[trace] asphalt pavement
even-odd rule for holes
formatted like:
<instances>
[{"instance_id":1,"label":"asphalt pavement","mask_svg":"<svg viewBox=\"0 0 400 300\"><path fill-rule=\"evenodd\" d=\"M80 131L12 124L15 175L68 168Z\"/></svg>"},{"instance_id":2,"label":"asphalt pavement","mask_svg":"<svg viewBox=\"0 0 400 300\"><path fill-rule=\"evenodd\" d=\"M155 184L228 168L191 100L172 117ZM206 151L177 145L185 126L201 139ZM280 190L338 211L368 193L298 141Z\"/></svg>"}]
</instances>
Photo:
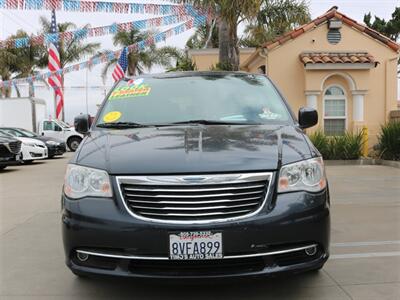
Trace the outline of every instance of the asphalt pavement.
<instances>
[{"instance_id":1,"label":"asphalt pavement","mask_svg":"<svg viewBox=\"0 0 400 300\"><path fill-rule=\"evenodd\" d=\"M275 299L400 299L400 169L382 166L332 166L327 168L332 200L332 237L331 257L322 271L272 279L268 278L257 280L242 280L231 282L207 282L199 283L125 280L117 279L78 279L65 267L61 236L60 215L60 196L65 168L71 153L61 158L39 162L26 166L10 167L0 173L0 299L175 299L242 299Z\"/></svg>"}]
</instances>

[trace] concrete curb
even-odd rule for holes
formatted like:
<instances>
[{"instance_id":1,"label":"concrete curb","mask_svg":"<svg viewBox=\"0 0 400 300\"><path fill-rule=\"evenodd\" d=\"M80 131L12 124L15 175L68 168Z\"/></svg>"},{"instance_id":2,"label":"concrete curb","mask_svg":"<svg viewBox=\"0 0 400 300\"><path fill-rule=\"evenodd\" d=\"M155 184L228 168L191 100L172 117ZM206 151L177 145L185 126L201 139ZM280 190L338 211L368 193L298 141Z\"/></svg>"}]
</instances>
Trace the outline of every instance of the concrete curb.
<instances>
[{"instance_id":1,"label":"concrete curb","mask_svg":"<svg viewBox=\"0 0 400 300\"><path fill-rule=\"evenodd\" d=\"M394 161L378 159L374 159L362 158L364 159L352 160L324 160L324 164L327 166L332 166L353 165L381 165L388 166L396 168L400 168L400 161Z\"/></svg>"}]
</instances>

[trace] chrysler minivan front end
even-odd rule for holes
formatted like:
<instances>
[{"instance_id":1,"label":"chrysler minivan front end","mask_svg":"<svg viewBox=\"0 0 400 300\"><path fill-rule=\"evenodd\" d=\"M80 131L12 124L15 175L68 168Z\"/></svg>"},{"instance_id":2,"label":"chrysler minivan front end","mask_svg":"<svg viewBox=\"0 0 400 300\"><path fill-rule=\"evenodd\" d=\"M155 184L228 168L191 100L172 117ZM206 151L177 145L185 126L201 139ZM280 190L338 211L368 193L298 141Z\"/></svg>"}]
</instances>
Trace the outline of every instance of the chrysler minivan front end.
<instances>
[{"instance_id":1,"label":"chrysler minivan front end","mask_svg":"<svg viewBox=\"0 0 400 300\"><path fill-rule=\"evenodd\" d=\"M330 220L329 213L329 190L322 158L302 130L317 123L317 114L313 109L301 108L297 121L280 93L265 76L243 73L221 72L185 72L124 79L117 83L105 100L92 125L90 116L81 116L76 119L75 128L86 135L67 168L62 197L62 225L66 264L76 275L108 275L149 278L217 278L270 275L289 272L293 273L321 269L329 255Z\"/></svg>"}]
</instances>

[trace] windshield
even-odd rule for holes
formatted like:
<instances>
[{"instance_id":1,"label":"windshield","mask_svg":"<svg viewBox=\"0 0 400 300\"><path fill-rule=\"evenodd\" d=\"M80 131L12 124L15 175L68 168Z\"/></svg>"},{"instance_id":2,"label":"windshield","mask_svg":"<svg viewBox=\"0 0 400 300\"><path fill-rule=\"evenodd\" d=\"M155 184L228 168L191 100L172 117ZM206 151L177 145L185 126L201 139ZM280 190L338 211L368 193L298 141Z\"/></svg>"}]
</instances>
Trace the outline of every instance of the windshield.
<instances>
[{"instance_id":1,"label":"windshield","mask_svg":"<svg viewBox=\"0 0 400 300\"><path fill-rule=\"evenodd\" d=\"M37 135L32 132L29 131L24 129L3 129L3 131L7 132L7 133L16 137L36 137Z\"/></svg>"},{"instance_id":2,"label":"windshield","mask_svg":"<svg viewBox=\"0 0 400 300\"><path fill-rule=\"evenodd\" d=\"M54 120L57 124L64 128L71 128L69 127L71 126L66 123L60 120Z\"/></svg>"},{"instance_id":3,"label":"windshield","mask_svg":"<svg viewBox=\"0 0 400 300\"><path fill-rule=\"evenodd\" d=\"M3 130L0 130L0 137L10 138L14 138L14 136L12 136L12 135L8 133Z\"/></svg>"},{"instance_id":4,"label":"windshield","mask_svg":"<svg viewBox=\"0 0 400 300\"><path fill-rule=\"evenodd\" d=\"M292 119L287 108L279 94L267 78L261 75L235 74L222 74L204 75L200 74L195 76L139 78L121 81L111 92L102 109L98 118L97 125L109 123L163 124L167 124L198 120L216 121L222 123L292 124Z\"/></svg>"}]
</instances>

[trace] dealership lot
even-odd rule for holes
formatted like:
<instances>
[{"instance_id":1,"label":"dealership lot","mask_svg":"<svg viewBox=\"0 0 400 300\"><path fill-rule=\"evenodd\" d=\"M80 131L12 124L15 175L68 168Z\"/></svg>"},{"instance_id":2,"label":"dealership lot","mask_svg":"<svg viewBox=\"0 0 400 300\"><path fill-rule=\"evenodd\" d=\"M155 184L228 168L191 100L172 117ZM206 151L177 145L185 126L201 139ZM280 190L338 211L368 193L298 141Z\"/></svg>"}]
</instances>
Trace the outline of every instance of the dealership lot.
<instances>
[{"instance_id":1,"label":"dealership lot","mask_svg":"<svg viewBox=\"0 0 400 300\"><path fill-rule=\"evenodd\" d=\"M331 258L321 272L271 279L205 283L181 282L141 281L106 279L78 279L65 267L60 228L60 193L66 164L71 153L62 158L36 163L29 166L11 167L0 173L0 299L189 299L313 299L400 299L400 169L381 166L331 166L327 168L332 198L332 237Z\"/></svg>"}]
</instances>

